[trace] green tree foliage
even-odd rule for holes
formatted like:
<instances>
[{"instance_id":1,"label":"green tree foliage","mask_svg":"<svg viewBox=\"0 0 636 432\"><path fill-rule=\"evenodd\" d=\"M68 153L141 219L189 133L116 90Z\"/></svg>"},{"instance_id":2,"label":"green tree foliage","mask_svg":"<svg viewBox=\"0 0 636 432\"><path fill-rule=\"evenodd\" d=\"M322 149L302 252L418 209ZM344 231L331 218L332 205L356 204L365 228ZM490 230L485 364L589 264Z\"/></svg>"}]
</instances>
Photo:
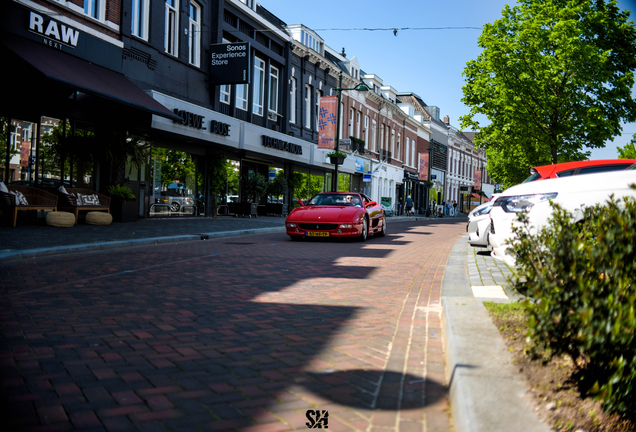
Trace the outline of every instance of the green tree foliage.
<instances>
[{"instance_id":1,"label":"green tree foliage","mask_svg":"<svg viewBox=\"0 0 636 432\"><path fill-rule=\"evenodd\" d=\"M530 234L528 218L522 215L523 228L516 229L517 239L511 246L518 268L512 285L526 298L524 304L528 313L530 337L536 345L548 348L548 352L555 357L566 353L581 367L577 380L583 392L601 399L606 410L614 411L633 418L636 414L636 311L636 201L632 198L584 209L583 220L574 226L572 214L556 206L550 223L536 235Z\"/></svg>"},{"instance_id":2,"label":"green tree foliage","mask_svg":"<svg viewBox=\"0 0 636 432\"><path fill-rule=\"evenodd\" d=\"M7 133L10 126L8 119L4 117L0 117L0 134L1 132L0 140L0 166L4 166L6 161L6 157L7 143L6 138L8 135ZM15 149L10 147L9 151L10 155L9 156L10 158L19 152Z\"/></svg>"},{"instance_id":3,"label":"green tree foliage","mask_svg":"<svg viewBox=\"0 0 636 432\"><path fill-rule=\"evenodd\" d=\"M493 178L500 183L512 185L522 176L516 173L515 164L523 171L537 165L584 159L589 155L582 149L604 147L604 143L621 132L620 120L636 121L636 103L631 95L636 65L636 32L633 25L627 22L630 12L618 10L615 1L595 0L521 0L516 7L505 6L500 19L491 24L486 24L479 39L479 46L484 49L476 60L469 61L463 73L467 82L463 89L463 102L471 108L469 114L460 118L463 128L479 130L474 142L480 147L487 149L489 158L503 151L514 157L525 154L523 159L506 162L500 160L488 167ZM483 127L476 118L484 114L491 123Z\"/></svg>"},{"instance_id":4,"label":"green tree foliage","mask_svg":"<svg viewBox=\"0 0 636 432\"><path fill-rule=\"evenodd\" d=\"M157 147L152 147L152 155L155 160L159 161L161 168L161 182L162 186L166 187L177 181L180 185L185 185L188 179L194 178L195 172L195 166L189 153Z\"/></svg>"},{"instance_id":5,"label":"green tree foliage","mask_svg":"<svg viewBox=\"0 0 636 432\"><path fill-rule=\"evenodd\" d=\"M279 170L276 174L275 178L271 181L268 182L268 186L267 191L268 195L274 197L278 198L283 195L287 193L288 185L283 170Z\"/></svg>"},{"instance_id":6,"label":"green tree foliage","mask_svg":"<svg viewBox=\"0 0 636 432\"><path fill-rule=\"evenodd\" d=\"M636 141L636 134L632 137L632 141L628 143L623 147L617 147L618 155L619 155L619 159L636 159L636 150L634 141Z\"/></svg>"}]
</instances>

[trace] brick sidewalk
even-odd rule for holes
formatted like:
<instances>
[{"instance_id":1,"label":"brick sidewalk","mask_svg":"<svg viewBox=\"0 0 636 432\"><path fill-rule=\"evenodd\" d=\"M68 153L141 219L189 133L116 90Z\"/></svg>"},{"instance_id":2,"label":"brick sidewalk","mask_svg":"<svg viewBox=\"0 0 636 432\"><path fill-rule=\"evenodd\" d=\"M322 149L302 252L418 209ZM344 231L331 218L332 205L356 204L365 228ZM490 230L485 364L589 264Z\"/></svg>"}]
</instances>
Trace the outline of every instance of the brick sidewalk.
<instances>
[{"instance_id":1,"label":"brick sidewalk","mask_svg":"<svg viewBox=\"0 0 636 432\"><path fill-rule=\"evenodd\" d=\"M451 425L444 376L444 360L440 318L440 292L447 256L466 228L462 221L437 221L393 224L387 238L372 238L367 242L290 242L284 234L277 233L61 256L17 261L0 265L0 291L2 335L0 342L0 390L5 422L20 430L211 430L282 431L307 429L308 410L329 411L328 428L337 431L450 431Z\"/></svg>"}]
</instances>

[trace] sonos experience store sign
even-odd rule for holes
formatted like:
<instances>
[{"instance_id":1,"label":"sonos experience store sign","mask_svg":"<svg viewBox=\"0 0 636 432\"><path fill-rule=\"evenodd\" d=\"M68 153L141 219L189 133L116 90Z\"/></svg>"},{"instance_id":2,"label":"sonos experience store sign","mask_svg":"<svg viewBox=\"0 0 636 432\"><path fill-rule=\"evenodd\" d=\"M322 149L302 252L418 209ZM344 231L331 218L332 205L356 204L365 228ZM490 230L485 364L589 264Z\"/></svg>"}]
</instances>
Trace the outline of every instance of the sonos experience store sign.
<instances>
[{"instance_id":1,"label":"sonos experience store sign","mask_svg":"<svg viewBox=\"0 0 636 432\"><path fill-rule=\"evenodd\" d=\"M246 84L250 83L250 44L246 42L242 43L235 43L215 44L211 45L211 70L210 74L211 84L215 85L226 84Z\"/></svg>"}]
</instances>

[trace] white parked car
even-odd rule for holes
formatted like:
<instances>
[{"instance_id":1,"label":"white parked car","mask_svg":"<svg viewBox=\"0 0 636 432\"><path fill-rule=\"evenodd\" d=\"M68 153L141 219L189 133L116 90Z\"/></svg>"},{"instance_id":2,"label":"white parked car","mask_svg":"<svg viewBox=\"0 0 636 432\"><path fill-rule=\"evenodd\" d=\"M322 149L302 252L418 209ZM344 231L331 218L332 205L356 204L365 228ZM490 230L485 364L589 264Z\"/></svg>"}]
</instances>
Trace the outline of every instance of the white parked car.
<instances>
[{"instance_id":1,"label":"white parked car","mask_svg":"<svg viewBox=\"0 0 636 432\"><path fill-rule=\"evenodd\" d=\"M490 219L489 214L492 208L496 198L500 194L494 194L493 199L475 208L469 213L468 218L467 232L469 237L468 242L471 246L478 247L488 247L488 238L490 231Z\"/></svg>"},{"instance_id":2,"label":"white parked car","mask_svg":"<svg viewBox=\"0 0 636 432\"><path fill-rule=\"evenodd\" d=\"M574 218L573 223L582 219L583 215L582 207L587 207L606 203L613 193L615 199L627 196L636 197L636 190L630 188L630 184L636 184L636 164L628 170L544 180L536 182L523 183L508 189L497 198L490 212L491 231L488 237L488 242L492 249L493 258L500 260L511 266L515 265L514 257L509 254L507 241L514 238L512 226L522 226L517 220L517 213L526 212L529 218L531 234L536 234L542 227L546 226L553 212L549 202L550 200L572 213Z\"/></svg>"}]
</instances>

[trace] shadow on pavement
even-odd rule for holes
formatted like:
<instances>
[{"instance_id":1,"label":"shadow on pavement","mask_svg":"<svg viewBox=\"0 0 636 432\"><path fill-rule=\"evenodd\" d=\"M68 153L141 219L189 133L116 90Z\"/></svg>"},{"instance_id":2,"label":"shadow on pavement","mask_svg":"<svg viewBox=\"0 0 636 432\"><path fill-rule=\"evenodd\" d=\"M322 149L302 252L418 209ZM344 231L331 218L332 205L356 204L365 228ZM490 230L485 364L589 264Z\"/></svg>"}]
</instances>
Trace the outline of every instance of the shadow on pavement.
<instances>
[{"instance_id":1,"label":"shadow on pavement","mask_svg":"<svg viewBox=\"0 0 636 432\"><path fill-rule=\"evenodd\" d=\"M383 325L392 326L404 295L400 288L380 306L369 304L374 288L365 285L377 267L342 265L338 261L348 258L383 258L392 252L393 238L372 238L366 243L342 242L336 249L331 242L290 242L285 234L268 234L235 240L221 239L41 258L0 265L1 292L0 297L0 402L7 411L6 423L18 429L48 425L61 429L107 427L158 429L214 428L231 429L263 423L272 412L293 426L297 420L294 411L310 409L312 394L346 406L387 410L421 406L432 402L445 393L441 384L412 376L380 371L372 357L352 357L333 348L338 345L359 345L361 353L369 342L379 352L389 353L391 338L379 334L374 326L358 329L355 337L341 330L362 312ZM306 391L288 391L299 379ZM394 235L424 234L398 230ZM400 391L403 395L399 406L397 396ZM313 363L319 356L323 366Z\"/></svg>"}]
</instances>

